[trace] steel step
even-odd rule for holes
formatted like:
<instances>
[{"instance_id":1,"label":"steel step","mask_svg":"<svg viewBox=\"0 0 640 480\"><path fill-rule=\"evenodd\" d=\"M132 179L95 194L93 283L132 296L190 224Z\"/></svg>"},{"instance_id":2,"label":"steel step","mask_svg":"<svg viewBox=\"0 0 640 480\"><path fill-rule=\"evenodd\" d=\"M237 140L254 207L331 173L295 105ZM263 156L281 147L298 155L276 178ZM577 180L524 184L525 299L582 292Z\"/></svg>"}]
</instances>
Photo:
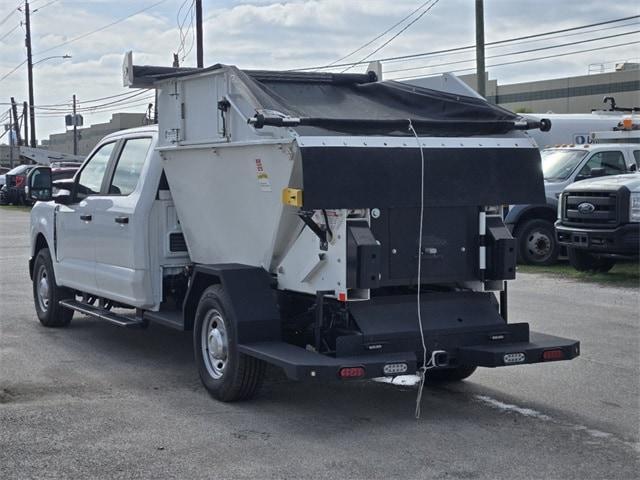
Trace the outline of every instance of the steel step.
<instances>
[{"instance_id":1,"label":"steel step","mask_svg":"<svg viewBox=\"0 0 640 480\"><path fill-rule=\"evenodd\" d=\"M402 363L407 364L407 373L416 373L416 356L414 352L387 353L378 353L344 357L332 357L307 350L303 348L280 341L270 341L245 344L239 344L238 349L241 353L254 357L283 368L288 377L295 380L312 379L335 379L340 369L344 367L361 366L366 367L366 378L385 376L383 369L385 365L390 364Z\"/></svg>"},{"instance_id":2,"label":"steel step","mask_svg":"<svg viewBox=\"0 0 640 480\"><path fill-rule=\"evenodd\" d=\"M146 326L146 321L139 319L117 314L108 310L97 307L73 300L60 300L59 305L72 310L85 314L85 315L104 320L121 327L130 328L142 328Z\"/></svg>"}]
</instances>

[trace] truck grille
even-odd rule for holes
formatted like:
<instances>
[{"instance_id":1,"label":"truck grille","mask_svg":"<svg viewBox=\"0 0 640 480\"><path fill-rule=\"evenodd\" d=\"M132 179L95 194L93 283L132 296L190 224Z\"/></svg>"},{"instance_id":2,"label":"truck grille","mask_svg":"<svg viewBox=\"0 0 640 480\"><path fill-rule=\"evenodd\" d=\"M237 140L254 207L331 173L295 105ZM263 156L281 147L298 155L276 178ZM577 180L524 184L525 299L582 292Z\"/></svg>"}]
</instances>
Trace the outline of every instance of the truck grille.
<instances>
[{"instance_id":1,"label":"truck grille","mask_svg":"<svg viewBox=\"0 0 640 480\"><path fill-rule=\"evenodd\" d=\"M566 195L563 216L563 224L581 227L614 227L618 225L618 215L617 211L618 199L616 194L611 192L570 192Z\"/></svg>"},{"instance_id":2,"label":"truck grille","mask_svg":"<svg viewBox=\"0 0 640 480\"><path fill-rule=\"evenodd\" d=\"M177 232L169 234L169 248L171 252L186 252L187 248L185 240L183 234Z\"/></svg>"}]
</instances>

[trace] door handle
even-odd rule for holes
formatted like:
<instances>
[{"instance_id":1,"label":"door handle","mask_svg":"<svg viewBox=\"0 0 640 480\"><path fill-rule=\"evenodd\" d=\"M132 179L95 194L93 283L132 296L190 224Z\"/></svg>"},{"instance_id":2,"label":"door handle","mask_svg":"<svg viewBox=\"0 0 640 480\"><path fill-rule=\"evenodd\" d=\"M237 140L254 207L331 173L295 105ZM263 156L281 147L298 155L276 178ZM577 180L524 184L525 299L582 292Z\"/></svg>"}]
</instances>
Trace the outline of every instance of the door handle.
<instances>
[{"instance_id":1,"label":"door handle","mask_svg":"<svg viewBox=\"0 0 640 480\"><path fill-rule=\"evenodd\" d=\"M129 217L124 216L120 216L115 218L115 222L119 224L128 224L129 220Z\"/></svg>"},{"instance_id":2,"label":"door handle","mask_svg":"<svg viewBox=\"0 0 640 480\"><path fill-rule=\"evenodd\" d=\"M90 214L83 214L79 216L82 221L91 221L92 219L92 215Z\"/></svg>"}]
</instances>

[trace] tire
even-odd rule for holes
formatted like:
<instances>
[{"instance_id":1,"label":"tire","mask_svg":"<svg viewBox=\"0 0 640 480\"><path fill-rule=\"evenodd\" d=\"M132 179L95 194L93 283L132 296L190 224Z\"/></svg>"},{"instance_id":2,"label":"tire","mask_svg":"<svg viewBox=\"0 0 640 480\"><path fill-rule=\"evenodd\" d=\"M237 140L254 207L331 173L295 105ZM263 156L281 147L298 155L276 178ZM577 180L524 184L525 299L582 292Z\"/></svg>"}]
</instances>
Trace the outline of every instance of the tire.
<instances>
[{"instance_id":1,"label":"tire","mask_svg":"<svg viewBox=\"0 0 640 480\"><path fill-rule=\"evenodd\" d=\"M552 223L546 220L539 219L527 220L523 225L518 227L516 235L518 246L518 258L520 262L525 264L543 266L552 265L556 263L558 258L559 246L557 241L554 227Z\"/></svg>"},{"instance_id":2,"label":"tire","mask_svg":"<svg viewBox=\"0 0 640 480\"><path fill-rule=\"evenodd\" d=\"M599 257L583 250L572 248L568 248L568 256L569 262L577 271L596 273L605 273L611 270L616 263L614 259Z\"/></svg>"},{"instance_id":3,"label":"tire","mask_svg":"<svg viewBox=\"0 0 640 480\"><path fill-rule=\"evenodd\" d=\"M236 322L233 316L230 301L221 285L214 285L207 288L201 296L196 312L194 331L194 351L199 374L203 385L213 397L221 401L230 402L249 399L255 395L261 387L265 372L265 363L255 358L247 356L238 352Z\"/></svg>"},{"instance_id":4,"label":"tire","mask_svg":"<svg viewBox=\"0 0 640 480\"><path fill-rule=\"evenodd\" d=\"M51 256L48 248L43 248L38 253L34 262L33 275L33 293L36 312L39 320L42 325L48 327L63 327L69 324L73 316L73 311L60 306L58 302L63 299L74 298L74 291L61 287L57 285L53 268Z\"/></svg>"},{"instance_id":5,"label":"tire","mask_svg":"<svg viewBox=\"0 0 640 480\"><path fill-rule=\"evenodd\" d=\"M444 383L461 381L467 378L473 374L477 367L460 366L455 368L431 369L426 371L426 383Z\"/></svg>"}]
</instances>

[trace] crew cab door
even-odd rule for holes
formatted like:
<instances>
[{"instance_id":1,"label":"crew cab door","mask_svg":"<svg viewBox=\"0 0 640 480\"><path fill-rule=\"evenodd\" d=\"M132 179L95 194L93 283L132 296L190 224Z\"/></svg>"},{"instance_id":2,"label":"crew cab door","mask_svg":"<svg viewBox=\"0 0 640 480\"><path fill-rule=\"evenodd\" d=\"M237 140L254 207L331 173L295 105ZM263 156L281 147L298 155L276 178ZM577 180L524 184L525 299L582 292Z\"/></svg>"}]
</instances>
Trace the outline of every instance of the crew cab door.
<instances>
[{"instance_id":1,"label":"crew cab door","mask_svg":"<svg viewBox=\"0 0 640 480\"><path fill-rule=\"evenodd\" d=\"M96 207L102 200L100 195L110 159L115 149L116 142L110 142L99 147L84 164L76 177L70 203L63 205L58 205L55 216L56 220L56 259L57 263L56 276L59 284L85 292L96 293L97 287L95 272L95 230L93 224Z\"/></svg>"},{"instance_id":2,"label":"crew cab door","mask_svg":"<svg viewBox=\"0 0 640 480\"><path fill-rule=\"evenodd\" d=\"M152 301L151 285L149 268L150 258L148 234L150 209L155 198L155 189L143 189L146 180L145 169L148 157L153 154L152 147L153 139L151 135L142 135L123 138L107 174L105 201L97 205L94 215L94 225L96 233L96 281L102 296L130 305L147 308ZM152 184L154 179L148 178Z\"/></svg>"}]
</instances>

